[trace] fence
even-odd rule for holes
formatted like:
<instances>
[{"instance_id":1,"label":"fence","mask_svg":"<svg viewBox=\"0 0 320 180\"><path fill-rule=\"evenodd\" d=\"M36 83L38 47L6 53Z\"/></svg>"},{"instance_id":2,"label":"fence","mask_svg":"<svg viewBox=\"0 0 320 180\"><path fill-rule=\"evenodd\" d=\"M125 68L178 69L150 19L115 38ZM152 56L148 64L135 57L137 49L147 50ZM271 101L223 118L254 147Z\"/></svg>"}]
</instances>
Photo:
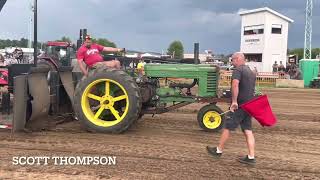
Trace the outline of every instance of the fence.
<instances>
[{"instance_id":1,"label":"fence","mask_svg":"<svg viewBox=\"0 0 320 180\"><path fill-rule=\"evenodd\" d=\"M286 75L284 74L275 73L263 72L259 72L256 77L256 85L262 87L276 87L276 80L279 79L287 79ZM231 86L231 80L232 72L228 71L225 71L220 73L220 77L219 86Z\"/></svg>"}]
</instances>

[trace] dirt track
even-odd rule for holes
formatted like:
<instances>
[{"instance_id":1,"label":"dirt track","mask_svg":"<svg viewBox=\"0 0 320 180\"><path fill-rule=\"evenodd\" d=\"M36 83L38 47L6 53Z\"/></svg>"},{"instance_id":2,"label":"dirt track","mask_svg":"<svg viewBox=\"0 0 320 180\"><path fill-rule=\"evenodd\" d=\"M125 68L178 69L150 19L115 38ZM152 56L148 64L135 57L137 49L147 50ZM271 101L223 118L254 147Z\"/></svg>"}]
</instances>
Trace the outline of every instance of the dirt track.
<instances>
[{"instance_id":1,"label":"dirt track","mask_svg":"<svg viewBox=\"0 0 320 180\"><path fill-rule=\"evenodd\" d=\"M256 140L257 165L253 168L237 163L235 158L246 154L246 150L244 138L239 130L232 134L231 138L226 147L224 155L220 160L216 160L209 156L204 148L208 145L217 144L219 134L202 132L198 126L196 119L196 112L202 105L191 105L182 109L177 112L160 115L143 117L138 123L127 132L121 135L93 134L82 131L77 121L58 126L57 131L52 131L27 134L18 134L13 136L7 131L0 131L0 179L33 179L37 178L64 179L189 179L249 179L320 179L320 90L272 89L262 91L269 95L273 109L279 120L277 126L270 128L262 128L254 121L254 129ZM12 166L12 156L109 156L117 156L117 166L57 166L53 165L41 166ZM226 103L219 106L226 110Z\"/></svg>"}]
</instances>

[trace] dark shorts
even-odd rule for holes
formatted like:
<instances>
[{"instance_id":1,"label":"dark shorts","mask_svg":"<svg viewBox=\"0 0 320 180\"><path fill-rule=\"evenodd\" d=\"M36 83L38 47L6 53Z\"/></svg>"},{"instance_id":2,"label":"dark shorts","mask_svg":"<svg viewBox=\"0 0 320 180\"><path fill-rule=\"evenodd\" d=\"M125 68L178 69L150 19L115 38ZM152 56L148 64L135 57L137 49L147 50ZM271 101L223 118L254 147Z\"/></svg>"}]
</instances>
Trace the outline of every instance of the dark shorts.
<instances>
[{"instance_id":1,"label":"dark shorts","mask_svg":"<svg viewBox=\"0 0 320 180\"><path fill-rule=\"evenodd\" d=\"M240 124L242 131L247 130L252 130L252 123L251 116L243 110L240 108L233 113L231 112L226 114L226 117L225 128L232 131L236 129Z\"/></svg>"}]
</instances>

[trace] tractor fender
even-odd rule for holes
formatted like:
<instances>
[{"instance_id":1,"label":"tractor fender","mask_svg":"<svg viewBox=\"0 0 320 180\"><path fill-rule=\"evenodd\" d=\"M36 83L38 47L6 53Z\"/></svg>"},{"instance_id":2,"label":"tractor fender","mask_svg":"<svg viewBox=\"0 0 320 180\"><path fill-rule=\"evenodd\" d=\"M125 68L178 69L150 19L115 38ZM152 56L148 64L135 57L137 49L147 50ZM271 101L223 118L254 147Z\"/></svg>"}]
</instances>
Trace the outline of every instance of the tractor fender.
<instances>
[{"instance_id":1,"label":"tractor fender","mask_svg":"<svg viewBox=\"0 0 320 180\"><path fill-rule=\"evenodd\" d=\"M40 58L37 63L39 66L46 66L50 68L50 70L54 71L58 71L57 70L60 66L57 62L50 58L49 58L43 57L45 58Z\"/></svg>"}]
</instances>

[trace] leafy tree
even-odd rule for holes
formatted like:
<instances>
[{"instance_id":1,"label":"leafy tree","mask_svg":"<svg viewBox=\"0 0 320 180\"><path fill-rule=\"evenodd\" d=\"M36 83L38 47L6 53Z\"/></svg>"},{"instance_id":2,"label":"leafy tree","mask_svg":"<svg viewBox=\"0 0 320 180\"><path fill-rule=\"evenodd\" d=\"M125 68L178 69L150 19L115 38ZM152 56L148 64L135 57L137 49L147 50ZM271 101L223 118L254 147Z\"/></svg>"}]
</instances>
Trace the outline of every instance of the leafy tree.
<instances>
[{"instance_id":1,"label":"leafy tree","mask_svg":"<svg viewBox=\"0 0 320 180\"><path fill-rule=\"evenodd\" d=\"M20 44L19 46L22 47L28 47L28 44L29 40L24 38L21 38L20 41L19 45Z\"/></svg>"},{"instance_id":2,"label":"leafy tree","mask_svg":"<svg viewBox=\"0 0 320 180\"><path fill-rule=\"evenodd\" d=\"M70 38L65 36L64 36L59 40L56 41L60 42L67 42L71 43L72 42Z\"/></svg>"},{"instance_id":3,"label":"leafy tree","mask_svg":"<svg viewBox=\"0 0 320 180\"><path fill-rule=\"evenodd\" d=\"M115 43L108 40L108 39L103 38L99 38L97 39L93 39L93 43L94 42L103 46L109 47L113 47L116 48L117 47Z\"/></svg>"},{"instance_id":4,"label":"leafy tree","mask_svg":"<svg viewBox=\"0 0 320 180\"><path fill-rule=\"evenodd\" d=\"M318 56L320 53L320 48L315 48L313 49L312 50L312 58L314 58L315 60L316 56Z\"/></svg>"},{"instance_id":5,"label":"leafy tree","mask_svg":"<svg viewBox=\"0 0 320 180\"><path fill-rule=\"evenodd\" d=\"M24 47L24 48L28 47L28 39L22 38L19 40L10 40L8 39L4 40L0 40L0 49L2 49L6 47Z\"/></svg>"},{"instance_id":6,"label":"leafy tree","mask_svg":"<svg viewBox=\"0 0 320 180\"><path fill-rule=\"evenodd\" d=\"M304 49L302 48L295 48L297 49L293 49L289 50L289 54L293 54L291 55L295 54L298 55L298 59L302 59L304 54Z\"/></svg>"},{"instance_id":7,"label":"leafy tree","mask_svg":"<svg viewBox=\"0 0 320 180\"><path fill-rule=\"evenodd\" d=\"M297 49L293 49L289 50L289 54L294 54L298 55L299 60L300 59L303 59L304 57L304 49L302 48L295 48ZM317 57L316 56L320 54L320 48L313 48L312 51L311 59L312 57L313 59Z\"/></svg>"},{"instance_id":8,"label":"leafy tree","mask_svg":"<svg viewBox=\"0 0 320 180\"><path fill-rule=\"evenodd\" d=\"M173 56L173 58L178 59L182 59L184 55L184 48L182 43L180 42L182 41L173 41L169 46L168 50L168 54Z\"/></svg>"}]
</instances>

